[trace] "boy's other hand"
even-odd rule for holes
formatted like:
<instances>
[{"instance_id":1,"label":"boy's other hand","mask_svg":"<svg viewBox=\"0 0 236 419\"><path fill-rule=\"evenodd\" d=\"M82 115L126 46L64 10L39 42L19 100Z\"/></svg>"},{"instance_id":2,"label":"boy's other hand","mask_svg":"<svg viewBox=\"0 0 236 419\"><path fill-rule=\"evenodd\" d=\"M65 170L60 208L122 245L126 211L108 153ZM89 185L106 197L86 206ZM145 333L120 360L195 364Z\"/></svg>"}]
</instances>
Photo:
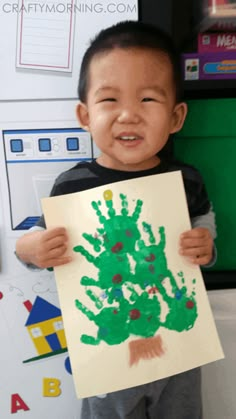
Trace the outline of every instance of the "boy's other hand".
<instances>
[{"instance_id":1,"label":"boy's other hand","mask_svg":"<svg viewBox=\"0 0 236 419\"><path fill-rule=\"evenodd\" d=\"M214 245L212 237L209 230L206 228L201 227L197 227L183 233L180 237L180 254L189 258L192 263L200 265L206 265L212 260L213 256L213 251Z\"/></svg>"},{"instance_id":2,"label":"boy's other hand","mask_svg":"<svg viewBox=\"0 0 236 419\"><path fill-rule=\"evenodd\" d=\"M68 263L72 260L72 257L65 254L68 248L68 235L66 229L63 227L56 227L41 231L34 231L23 236L17 241L16 248L16 253L24 262L33 264L40 268L48 268L62 265Z\"/></svg>"}]
</instances>

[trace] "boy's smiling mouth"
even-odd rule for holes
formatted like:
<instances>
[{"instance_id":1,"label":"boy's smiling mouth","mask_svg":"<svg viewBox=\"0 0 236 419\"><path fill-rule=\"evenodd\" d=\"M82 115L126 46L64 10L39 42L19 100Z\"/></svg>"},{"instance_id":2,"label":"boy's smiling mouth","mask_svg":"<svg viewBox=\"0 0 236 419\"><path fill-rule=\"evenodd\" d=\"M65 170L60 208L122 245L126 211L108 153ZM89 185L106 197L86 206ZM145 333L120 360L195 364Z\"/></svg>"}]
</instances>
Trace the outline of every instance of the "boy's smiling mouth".
<instances>
[{"instance_id":1,"label":"boy's smiling mouth","mask_svg":"<svg viewBox=\"0 0 236 419\"><path fill-rule=\"evenodd\" d=\"M118 141L119 140L126 142L131 142L139 140L142 140L142 137L141 136L134 133L130 134L126 133L121 133L121 134L115 137Z\"/></svg>"},{"instance_id":2,"label":"boy's smiling mouth","mask_svg":"<svg viewBox=\"0 0 236 419\"><path fill-rule=\"evenodd\" d=\"M122 136L118 138L125 141L133 141L137 139L137 137L133 136Z\"/></svg>"}]
</instances>

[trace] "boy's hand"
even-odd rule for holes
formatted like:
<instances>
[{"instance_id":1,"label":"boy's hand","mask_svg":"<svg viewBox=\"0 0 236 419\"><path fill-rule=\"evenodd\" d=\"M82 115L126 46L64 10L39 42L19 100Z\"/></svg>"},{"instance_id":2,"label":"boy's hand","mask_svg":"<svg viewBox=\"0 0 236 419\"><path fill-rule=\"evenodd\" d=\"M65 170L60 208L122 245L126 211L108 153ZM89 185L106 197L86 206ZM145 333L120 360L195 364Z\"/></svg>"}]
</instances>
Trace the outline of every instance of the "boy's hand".
<instances>
[{"instance_id":1,"label":"boy's hand","mask_svg":"<svg viewBox=\"0 0 236 419\"><path fill-rule=\"evenodd\" d=\"M183 233L180 237L180 254L189 258L192 263L200 265L206 265L212 260L213 256L213 248L214 246L212 237L208 229L201 227L197 227Z\"/></svg>"},{"instance_id":2,"label":"boy's hand","mask_svg":"<svg viewBox=\"0 0 236 419\"><path fill-rule=\"evenodd\" d=\"M64 256L68 248L68 236L65 227L56 227L41 231L35 231L31 233L26 234L19 239L16 245L16 253L24 262L33 264L41 268L46 268L58 266L68 263L72 260L71 256Z\"/></svg>"}]
</instances>

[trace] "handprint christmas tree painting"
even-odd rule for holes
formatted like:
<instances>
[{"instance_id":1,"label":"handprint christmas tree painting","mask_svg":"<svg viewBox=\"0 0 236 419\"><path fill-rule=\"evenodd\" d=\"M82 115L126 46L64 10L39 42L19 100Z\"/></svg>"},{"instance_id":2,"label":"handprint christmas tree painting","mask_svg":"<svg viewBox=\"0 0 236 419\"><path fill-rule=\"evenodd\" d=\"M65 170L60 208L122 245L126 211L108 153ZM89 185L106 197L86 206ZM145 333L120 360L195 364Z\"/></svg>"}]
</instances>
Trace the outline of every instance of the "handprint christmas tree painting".
<instances>
[{"instance_id":1,"label":"handprint christmas tree painting","mask_svg":"<svg viewBox=\"0 0 236 419\"><path fill-rule=\"evenodd\" d=\"M94 396L140 385L187 371L224 357L221 348L200 269L178 253L179 234L191 228L183 181L181 172L170 172L116 182L75 193L43 199L43 209L48 227L64 226L68 232L69 253L72 257L71 262L55 268L55 274L76 392L79 398Z\"/></svg>"},{"instance_id":2,"label":"handprint christmas tree painting","mask_svg":"<svg viewBox=\"0 0 236 419\"><path fill-rule=\"evenodd\" d=\"M121 210L117 213L113 202L113 194L110 188L102 193L106 208L106 215L102 212L102 201L95 201L91 203L97 217L99 225L94 234L82 233L84 238L94 250L90 251L81 245L74 246L74 251L79 253L97 269L97 277L82 276L80 282L89 298L94 306L94 310L88 308L77 298L75 302L75 307L97 326L97 335L82 334L80 339L82 343L90 345L99 345L101 341L109 345L117 345L123 343L129 338L130 366L138 363L140 359L148 359L160 356L165 352L159 329L163 328L181 333L193 328L198 316L197 303L194 288L195 281L193 278L191 290L186 286L183 272L174 273L169 269L165 252L166 236L164 226L160 226L157 232L153 231L152 226L145 221L141 221L143 202L140 198L136 201L134 210L130 215L127 195L120 193Z\"/></svg>"}]
</instances>

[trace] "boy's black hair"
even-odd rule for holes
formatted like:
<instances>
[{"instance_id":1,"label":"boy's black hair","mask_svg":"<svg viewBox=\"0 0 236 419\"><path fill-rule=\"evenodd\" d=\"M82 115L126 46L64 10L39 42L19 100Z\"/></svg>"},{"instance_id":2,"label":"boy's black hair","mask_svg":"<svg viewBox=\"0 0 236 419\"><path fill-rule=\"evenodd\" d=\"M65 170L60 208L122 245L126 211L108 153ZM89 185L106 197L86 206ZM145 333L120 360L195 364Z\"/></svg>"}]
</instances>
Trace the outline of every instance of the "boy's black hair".
<instances>
[{"instance_id":1,"label":"boy's black hair","mask_svg":"<svg viewBox=\"0 0 236 419\"><path fill-rule=\"evenodd\" d=\"M169 58L172 66L173 74L173 78L176 90L176 102L180 102L182 97L180 57L174 44L170 36L160 29L152 25L140 22L141 21L123 21L103 30L92 40L90 45L86 51L83 58L80 71L78 90L78 95L81 102L86 102L88 89L89 69L92 59L98 54L113 50L115 48L139 48L150 49L165 53Z\"/></svg>"}]
</instances>

